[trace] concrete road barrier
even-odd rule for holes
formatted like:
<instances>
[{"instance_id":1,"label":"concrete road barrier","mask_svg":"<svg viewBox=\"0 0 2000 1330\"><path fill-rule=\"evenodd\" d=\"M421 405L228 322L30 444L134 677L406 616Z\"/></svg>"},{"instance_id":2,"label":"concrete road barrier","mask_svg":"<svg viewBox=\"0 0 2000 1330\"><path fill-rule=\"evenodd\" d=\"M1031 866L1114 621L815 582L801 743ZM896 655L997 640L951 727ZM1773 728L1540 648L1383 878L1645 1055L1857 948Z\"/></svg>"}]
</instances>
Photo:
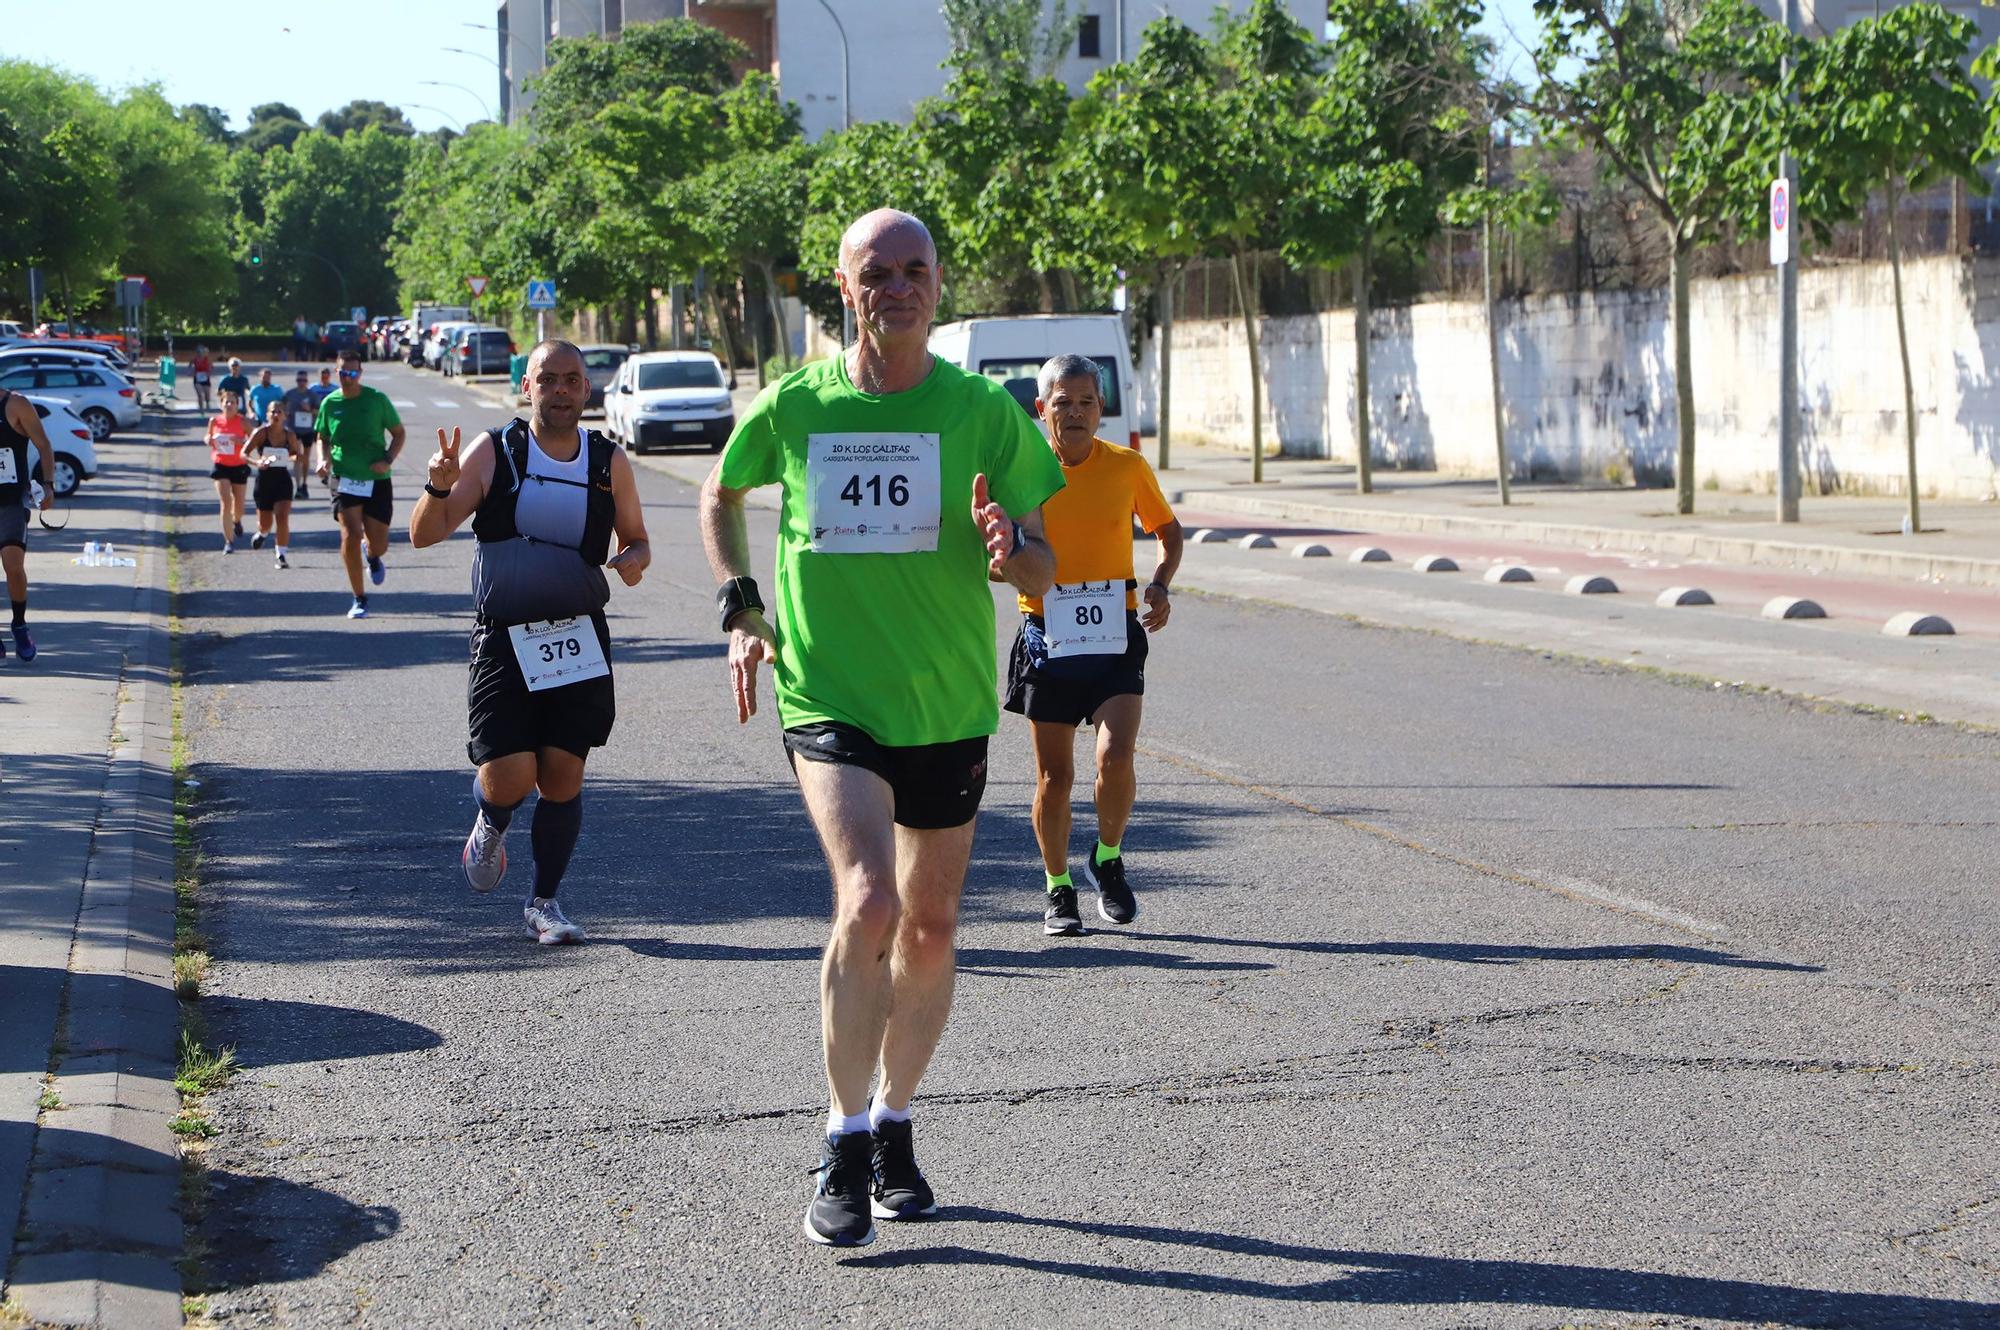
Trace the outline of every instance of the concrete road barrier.
<instances>
[{"instance_id":1,"label":"concrete road barrier","mask_svg":"<svg viewBox=\"0 0 2000 1330\"><path fill-rule=\"evenodd\" d=\"M1452 558L1442 555L1432 555L1419 558L1413 565L1414 571L1430 573L1459 571L1459 566Z\"/></svg>"},{"instance_id":2,"label":"concrete road barrier","mask_svg":"<svg viewBox=\"0 0 2000 1330\"><path fill-rule=\"evenodd\" d=\"M1217 543L1226 543L1228 538L1223 532L1210 528L1196 529L1189 538L1190 542L1198 544Z\"/></svg>"},{"instance_id":3,"label":"concrete road barrier","mask_svg":"<svg viewBox=\"0 0 2000 1330\"><path fill-rule=\"evenodd\" d=\"M1617 594L1619 589L1612 579L1603 575L1579 574L1569 579L1565 586L1565 593L1575 595Z\"/></svg>"},{"instance_id":4,"label":"concrete road barrier","mask_svg":"<svg viewBox=\"0 0 2000 1330\"><path fill-rule=\"evenodd\" d=\"M1762 607L1761 616L1766 619L1777 621L1799 619L1822 619L1828 616L1818 603L1806 598L1779 596L1771 599Z\"/></svg>"},{"instance_id":5,"label":"concrete road barrier","mask_svg":"<svg viewBox=\"0 0 2000 1330\"><path fill-rule=\"evenodd\" d=\"M1715 603L1709 592L1697 587L1677 587L1668 587L1658 595L1655 603L1662 607L1699 606L1713 605Z\"/></svg>"},{"instance_id":6,"label":"concrete road barrier","mask_svg":"<svg viewBox=\"0 0 2000 1330\"><path fill-rule=\"evenodd\" d=\"M1302 542L1292 547L1291 552L1292 556L1298 558L1309 558L1330 557L1333 551L1324 544L1316 542Z\"/></svg>"},{"instance_id":7,"label":"concrete road barrier","mask_svg":"<svg viewBox=\"0 0 2000 1330\"><path fill-rule=\"evenodd\" d=\"M1270 536L1260 533L1253 533L1245 534L1238 542L1240 548L1247 549L1259 549L1274 548L1276 543Z\"/></svg>"},{"instance_id":8,"label":"concrete road barrier","mask_svg":"<svg viewBox=\"0 0 2000 1330\"><path fill-rule=\"evenodd\" d=\"M1487 568L1483 580L1492 584L1513 583L1531 583L1536 580L1532 571L1524 566L1504 564L1500 564Z\"/></svg>"},{"instance_id":9,"label":"concrete road barrier","mask_svg":"<svg viewBox=\"0 0 2000 1330\"><path fill-rule=\"evenodd\" d=\"M1389 562L1392 557L1388 551L1377 547L1364 547L1353 550L1349 556L1349 561L1358 563Z\"/></svg>"},{"instance_id":10,"label":"concrete road barrier","mask_svg":"<svg viewBox=\"0 0 2000 1330\"><path fill-rule=\"evenodd\" d=\"M1952 624L1941 616L1916 612L1904 612L1893 617L1884 624L1883 635L1900 636L1943 635L1956 635Z\"/></svg>"}]
</instances>

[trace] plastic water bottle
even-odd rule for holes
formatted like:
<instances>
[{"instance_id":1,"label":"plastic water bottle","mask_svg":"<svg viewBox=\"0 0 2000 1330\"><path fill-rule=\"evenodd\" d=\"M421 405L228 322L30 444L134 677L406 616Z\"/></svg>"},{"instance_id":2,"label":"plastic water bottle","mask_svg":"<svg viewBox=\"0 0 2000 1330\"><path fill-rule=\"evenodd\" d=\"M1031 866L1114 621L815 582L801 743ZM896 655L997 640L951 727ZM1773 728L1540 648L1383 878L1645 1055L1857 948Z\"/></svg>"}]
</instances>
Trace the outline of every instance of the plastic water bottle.
<instances>
[{"instance_id":1,"label":"plastic water bottle","mask_svg":"<svg viewBox=\"0 0 2000 1330\"><path fill-rule=\"evenodd\" d=\"M1913 535L1913 526L1909 516L1906 512L1901 519L1901 534L1906 537Z\"/></svg>"},{"instance_id":2,"label":"plastic water bottle","mask_svg":"<svg viewBox=\"0 0 2000 1330\"><path fill-rule=\"evenodd\" d=\"M97 566L99 554L98 542L94 541L85 542L82 561L83 566L92 567Z\"/></svg>"},{"instance_id":3,"label":"plastic water bottle","mask_svg":"<svg viewBox=\"0 0 2000 1330\"><path fill-rule=\"evenodd\" d=\"M100 548L103 566L109 566L114 567L119 566L115 553L115 548L110 542L104 542Z\"/></svg>"}]
</instances>

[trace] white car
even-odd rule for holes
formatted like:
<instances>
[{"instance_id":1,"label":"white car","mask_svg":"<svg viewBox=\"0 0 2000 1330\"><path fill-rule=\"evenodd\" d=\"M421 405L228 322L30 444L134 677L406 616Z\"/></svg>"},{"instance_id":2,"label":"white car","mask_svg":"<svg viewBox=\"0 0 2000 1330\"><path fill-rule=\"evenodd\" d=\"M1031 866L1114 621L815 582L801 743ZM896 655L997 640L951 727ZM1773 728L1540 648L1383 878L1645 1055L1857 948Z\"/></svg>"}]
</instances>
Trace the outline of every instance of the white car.
<instances>
[{"instance_id":1,"label":"white car","mask_svg":"<svg viewBox=\"0 0 2000 1330\"><path fill-rule=\"evenodd\" d=\"M94 441L105 441L116 429L131 429L139 426L142 415L137 388L130 380L100 361L98 365L74 364L11 365L0 358L0 388L32 396L41 401L61 401L87 425Z\"/></svg>"},{"instance_id":2,"label":"white car","mask_svg":"<svg viewBox=\"0 0 2000 1330\"><path fill-rule=\"evenodd\" d=\"M424 343L423 357L426 367L435 370L441 370L444 359L455 336L460 330L473 328L478 325L468 321L448 321L433 325Z\"/></svg>"},{"instance_id":3,"label":"white car","mask_svg":"<svg viewBox=\"0 0 2000 1330\"><path fill-rule=\"evenodd\" d=\"M723 449L735 425L731 395L719 361L706 351L669 351L632 355L619 369L605 400L606 433L635 452L679 444L705 445L711 452Z\"/></svg>"},{"instance_id":4,"label":"white car","mask_svg":"<svg viewBox=\"0 0 2000 1330\"><path fill-rule=\"evenodd\" d=\"M35 405L54 453L54 479L58 496L67 498L75 492L83 480L92 478L97 474L98 463L90 427L61 401L23 394ZM38 450L30 444L30 468L39 477Z\"/></svg>"}]
</instances>

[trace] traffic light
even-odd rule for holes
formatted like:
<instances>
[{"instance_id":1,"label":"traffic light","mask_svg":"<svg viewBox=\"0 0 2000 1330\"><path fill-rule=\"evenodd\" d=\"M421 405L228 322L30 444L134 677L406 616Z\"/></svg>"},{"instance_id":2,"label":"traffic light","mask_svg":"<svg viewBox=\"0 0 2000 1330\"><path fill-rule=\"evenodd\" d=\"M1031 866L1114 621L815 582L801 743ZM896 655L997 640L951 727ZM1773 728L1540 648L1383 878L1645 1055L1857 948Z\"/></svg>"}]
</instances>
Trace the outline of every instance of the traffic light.
<instances>
[{"instance_id":1,"label":"traffic light","mask_svg":"<svg viewBox=\"0 0 2000 1330\"><path fill-rule=\"evenodd\" d=\"M250 255L249 259L250 265L254 267L263 265L263 257L261 245L253 244L250 249Z\"/></svg>"}]
</instances>

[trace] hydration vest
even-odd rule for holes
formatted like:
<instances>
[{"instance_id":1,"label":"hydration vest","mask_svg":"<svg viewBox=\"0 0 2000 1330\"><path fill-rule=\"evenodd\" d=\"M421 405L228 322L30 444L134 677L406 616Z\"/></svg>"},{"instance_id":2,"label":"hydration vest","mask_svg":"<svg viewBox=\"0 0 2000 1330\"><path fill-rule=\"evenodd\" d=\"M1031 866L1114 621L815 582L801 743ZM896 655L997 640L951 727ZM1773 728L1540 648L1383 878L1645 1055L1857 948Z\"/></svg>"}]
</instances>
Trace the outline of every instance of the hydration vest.
<instances>
[{"instance_id":1,"label":"hydration vest","mask_svg":"<svg viewBox=\"0 0 2000 1330\"><path fill-rule=\"evenodd\" d=\"M0 484L0 505L11 506L21 505L28 490L31 439L14 428L6 418L5 407L17 394L7 390L0 390L0 448L13 453L13 472L17 479L12 484Z\"/></svg>"},{"instance_id":2,"label":"hydration vest","mask_svg":"<svg viewBox=\"0 0 2000 1330\"><path fill-rule=\"evenodd\" d=\"M519 491L526 478L530 443L528 423L518 417L489 432L496 443L494 477L473 518L473 533L480 544L532 538L522 536L515 522ZM583 430L583 446L587 450L586 513L582 542L575 548L587 563L601 567L609 556L616 512L610 471L616 446L597 430ZM538 476L538 483L572 484L577 482Z\"/></svg>"}]
</instances>

